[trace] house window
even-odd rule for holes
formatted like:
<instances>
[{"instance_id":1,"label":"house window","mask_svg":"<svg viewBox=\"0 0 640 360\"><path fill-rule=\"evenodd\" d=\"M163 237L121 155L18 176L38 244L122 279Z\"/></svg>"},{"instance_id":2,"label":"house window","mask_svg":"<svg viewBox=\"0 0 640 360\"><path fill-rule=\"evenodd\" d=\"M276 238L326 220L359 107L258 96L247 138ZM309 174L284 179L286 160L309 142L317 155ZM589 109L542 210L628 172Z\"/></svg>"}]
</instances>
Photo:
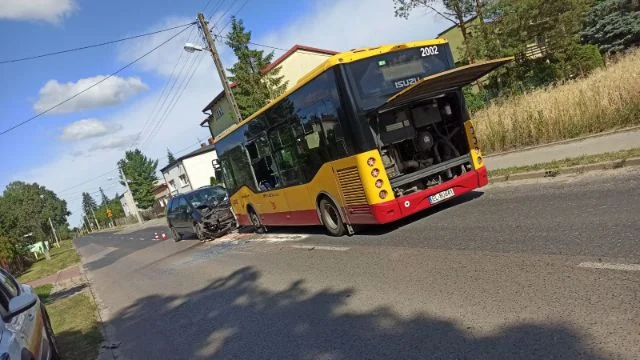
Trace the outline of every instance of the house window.
<instances>
[{"instance_id":1,"label":"house window","mask_svg":"<svg viewBox=\"0 0 640 360\"><path fill-rule=\"evenodd\" d=\"M169 188L170 192L174 192L176 189L176 185L174 180L170 180L168 183Z\"/></svg>"},{"instance_id":2,"label":"house window","mask_svg":"<svg viewBox=\"0 0 640 360\"><path fill-rule=\"evenodd\" d=\"M179 179L181 187L185 187L188 186L188 182L187 178L185 174L183 174L179 176Z\"/></svg>"}]
</instances>

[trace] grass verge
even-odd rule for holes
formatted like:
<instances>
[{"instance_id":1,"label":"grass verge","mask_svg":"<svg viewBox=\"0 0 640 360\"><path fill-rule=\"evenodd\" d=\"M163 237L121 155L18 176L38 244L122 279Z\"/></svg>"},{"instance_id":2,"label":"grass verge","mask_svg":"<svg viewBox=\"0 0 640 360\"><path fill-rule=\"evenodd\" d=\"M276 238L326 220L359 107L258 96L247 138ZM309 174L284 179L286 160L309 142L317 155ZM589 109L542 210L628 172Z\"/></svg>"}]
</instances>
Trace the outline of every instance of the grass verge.
<instances>
[{"instance_id":1,"label":"grass verge","mask_svg":"<svg viewBox=\"0 0 640 360\"><path fill-rule=\"evenodd\" d=\"M586 165L609 161L620 161L635 157L640 157L640 148L625 150L592 155L588 155L572 158L568 158L561 160L524 166L512 167L488 171L489 177L493 177L510 175L527 172L543 170L551 170L581 165Z\"/></svg>"},{"instance_id":2,"label":"grass verge","mask_svg":"<svg viewBox=\"0 0 640 360\"><path fill-rule=\"evenodd\" d=\"M35 288L34 290L35 292L43 303L46 303L50 295L53 288L53 284L47 284Z\"/></svg>"},{"instance_id":3,"label":"grass verge","mask_svg":"<svg viewBox=\"0 0 640 360\"><path fill-rule=\"evenodd\" d=\"M483 150L488 153L553 142L640 124L640 50L636 50L606 68L598 69L589 76L560 85L536 90L521 96L512 97L502 101L497 101L486 108L476 112L473 116L479 142Z\"/></svg>"},{"instance_id":4,"label":"grass verge","mask_svg":"<svg viewBox=\"0 0 640 360\"><path fill-rule=\"evenodd\" d=\"M23 283L29 282L46 276L55 274L60 270L66 268L79 262L80 258L72 244L72 240L64 240L60 242L60 248L52 247L50 251L51 259L49 260L42 258L31 265L31 267L24 273L18 277L18 280Z\"/></svg>"},{"instance_id":5,"label":"grass verge","mask_svg":"<svg viewBox=\"0 0 640 360\"><path fill-rule=\"evenodd\" d=\"M52 303L47 305L47 308L60 350L62 359L73 360L78 360L95 359L98 355L99 347L103 340L96 314L97 314L97 309L90 296L85 293L80 293L69 297L57 300Z\"/></svg>"}]
</instances>

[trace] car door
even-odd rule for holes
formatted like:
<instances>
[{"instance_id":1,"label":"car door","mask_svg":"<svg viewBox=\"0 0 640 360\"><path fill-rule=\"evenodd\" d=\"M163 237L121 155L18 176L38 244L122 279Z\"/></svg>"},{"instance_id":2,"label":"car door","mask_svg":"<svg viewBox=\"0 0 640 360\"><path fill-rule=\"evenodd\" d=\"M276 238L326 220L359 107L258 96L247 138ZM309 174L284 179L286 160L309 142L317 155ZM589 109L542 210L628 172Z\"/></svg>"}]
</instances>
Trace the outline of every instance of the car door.
<instances>
[{"instance_id":1,"label":"car door","mask_svg":"<svg viewBox=\"0 0 640 360\"><path fill-rule=\"evenodd\" d=\"M170 227L176 227L177 225L178 219L176 218L177 214L177 198L173 197L169 202L167 206L167 220Z\"/></svg>"},{"instance_id":2,"label":"car door","mask_svg":"<svg viewBox=\"0 0 640 360\"><path fill-rule=\"evenodd\" d=\"M182 196L176 199L176 223L175 227L178 227L182 229L186 228L191 229L191 219L190 208L188 203L184 196Z\"/></svg>"},{"instance_id":3,"label":"car door","mask_svg":"<svg viewBox=\"0 0 640 360\"><path fill-rule=\"evenodd\" d=\"M44 325L41 310L40 312L39 303L36 304L23 313L16 316L6 325L8 329L14 333L18 347L26 349L32 354L34 359L41 359L48 351L48 347L44 333ZM12 275L0 268L0 292L2 292L2 306L8 313L8 305L12 298L21 294L22 290Z\"/></svg>"}]
</instances>

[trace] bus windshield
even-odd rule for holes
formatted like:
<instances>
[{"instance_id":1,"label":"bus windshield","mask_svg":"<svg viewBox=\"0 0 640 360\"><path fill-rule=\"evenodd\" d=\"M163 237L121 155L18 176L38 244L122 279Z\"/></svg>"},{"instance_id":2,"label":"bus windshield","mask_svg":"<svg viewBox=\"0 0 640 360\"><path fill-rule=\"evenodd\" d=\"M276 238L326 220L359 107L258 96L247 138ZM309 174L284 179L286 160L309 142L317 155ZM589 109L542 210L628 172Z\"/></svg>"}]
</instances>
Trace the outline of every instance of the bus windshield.
<instances>
[{"instance_id":1,"label":"bus windshield","mask_svg":"<svg viewBox=\"0 0 640 360\"><path fill-rule=\"evenodd\" d=\"M449 69L453 67L448 44L441 44L432 46L411 48L404 50L392 52L361 60L347 65L349 75L359 107L365 111L375 108L381 105L390 97L404 88L413 84L422 78Z\"/></svg>"}]
</instances>

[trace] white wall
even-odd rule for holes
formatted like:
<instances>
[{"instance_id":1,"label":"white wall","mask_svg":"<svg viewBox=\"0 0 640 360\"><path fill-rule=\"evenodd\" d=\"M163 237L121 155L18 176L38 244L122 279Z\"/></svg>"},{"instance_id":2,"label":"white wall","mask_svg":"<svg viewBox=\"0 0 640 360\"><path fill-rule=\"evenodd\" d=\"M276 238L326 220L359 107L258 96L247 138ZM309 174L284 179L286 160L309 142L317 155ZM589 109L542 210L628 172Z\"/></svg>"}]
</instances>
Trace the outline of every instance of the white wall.
<instances>
[{"instance_id":1,"label":"white wall","mask_svg":"<svg viewBox=\"0 0 640 360\"><path fill-rule=\"evenodd\" d=\"M183 162L178 162L171 167L163 172L164 178L169 188L170 193L174 195L180 193L185 193L190 191L194 188L187 181L186 185L182 185L179 179L180 175L186 174L186 170L184 169ZM170 186L172 181L175 185L175 187ZM190 178L187 175L187 180Z\"/></svg>"},{"instance_id":2,"label":"white wall","mask_svg":"<svg viewBox=\"0 0 640 360\"><path fill-rule=\"evenodd\" d=\"M209 151L209 152L185 159L182 161L187 173L193 189L196 189L201 187L210 185L210 177L215 177L215 172L212 165L212 160L217 159L217 155L215 151Z\"/></svg>"}]
</instances>

